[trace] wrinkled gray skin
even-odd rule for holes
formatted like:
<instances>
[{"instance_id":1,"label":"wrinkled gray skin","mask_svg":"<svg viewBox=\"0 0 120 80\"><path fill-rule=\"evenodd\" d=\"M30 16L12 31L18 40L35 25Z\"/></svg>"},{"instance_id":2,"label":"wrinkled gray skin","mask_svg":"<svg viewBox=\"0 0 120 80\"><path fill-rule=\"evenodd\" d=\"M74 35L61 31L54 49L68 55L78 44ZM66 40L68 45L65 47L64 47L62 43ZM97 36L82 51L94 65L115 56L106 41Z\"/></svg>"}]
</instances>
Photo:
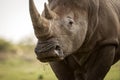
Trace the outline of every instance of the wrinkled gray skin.
<instances>
[{"instance_id":1,"label":"wrinkled gray skin","mask_svg":"<svg viewBox=\"0 0 120 80\"><path fill-rule=\"evenodd\" d=\"M119 45L120 39L120 1L118 0L49 0L49 5L45 4L45 8L41 16L39 14L33 2L33 0L29 0L30 8L30 13L32 21L34 28L35 34L38 40L37 47L36 45L35 51L38 59L42 62L49 62L52 68L58 79L59 80L103 80L107 72L109 71L110 67L120 59L120 43Z\"/></svg>"}]
</instances>

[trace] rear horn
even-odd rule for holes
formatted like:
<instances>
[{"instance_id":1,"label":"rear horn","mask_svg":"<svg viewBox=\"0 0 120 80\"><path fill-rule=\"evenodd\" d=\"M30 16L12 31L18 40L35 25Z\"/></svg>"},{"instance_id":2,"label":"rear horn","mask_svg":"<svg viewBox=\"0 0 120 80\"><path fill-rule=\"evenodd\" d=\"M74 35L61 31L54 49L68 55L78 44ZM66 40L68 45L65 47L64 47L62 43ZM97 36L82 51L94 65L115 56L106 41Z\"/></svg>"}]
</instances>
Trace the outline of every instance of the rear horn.
<instances>
[{"instance_id":1,"label":"rear horn","mask_svg":"<svg viewBox=\"0 0 120 80\"><path fill-rule=\"evenodd\" d=\"M46 3L44 5L45 11L44 9L45 13L45 17L48 19L53 19L57 17L57 14L50 9Z\"/></svg>"}]
</instances>

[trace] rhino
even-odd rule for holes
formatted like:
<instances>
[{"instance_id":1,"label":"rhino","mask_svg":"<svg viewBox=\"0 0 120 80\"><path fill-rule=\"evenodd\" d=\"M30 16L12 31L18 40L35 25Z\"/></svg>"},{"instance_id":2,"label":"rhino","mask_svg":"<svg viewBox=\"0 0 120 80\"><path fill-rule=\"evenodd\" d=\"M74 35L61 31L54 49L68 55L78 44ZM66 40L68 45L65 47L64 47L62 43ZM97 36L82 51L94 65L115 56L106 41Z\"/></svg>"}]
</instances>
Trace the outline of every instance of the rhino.
<instances>
[{"instance_id":1,"label":"rhino","mask_svg":"<svg viewBox=\"0 0 120 80\"><path fill-rule=\"evenodd\" d=\"M48 0L48 4L45 3L44 8L44 9L41 15L38 12L33 0L29 0L29 6L30 14L33 25L35 35L38 40L37 44L35 48L35 52L37 56L37 59L42 62L48 62L50 65L55 74L58 79L59 80L103 80L108 71L110 70L111 66L120 60L120 7L120 0Z\"/></svg>"}]
</instances>

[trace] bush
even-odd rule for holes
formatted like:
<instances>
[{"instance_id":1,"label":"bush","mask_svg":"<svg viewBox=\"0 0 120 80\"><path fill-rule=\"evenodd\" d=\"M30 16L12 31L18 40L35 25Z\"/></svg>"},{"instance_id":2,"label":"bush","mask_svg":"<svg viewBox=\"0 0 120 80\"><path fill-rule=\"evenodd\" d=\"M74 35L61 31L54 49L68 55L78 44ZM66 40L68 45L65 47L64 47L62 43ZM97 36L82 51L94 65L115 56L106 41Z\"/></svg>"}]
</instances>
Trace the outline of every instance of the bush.
<instances>
[{"instance_id":1,"label":"bush","mask_svg":"<svg viewBox=\"0 0 120 80\"><path fill-rule=\"evenodd\" d=\"M3 53L11 52L15 52L16 51L13 44L11 42L4 39L0 38L0 52L5 52Z\"/></svg>"}]
</instances>

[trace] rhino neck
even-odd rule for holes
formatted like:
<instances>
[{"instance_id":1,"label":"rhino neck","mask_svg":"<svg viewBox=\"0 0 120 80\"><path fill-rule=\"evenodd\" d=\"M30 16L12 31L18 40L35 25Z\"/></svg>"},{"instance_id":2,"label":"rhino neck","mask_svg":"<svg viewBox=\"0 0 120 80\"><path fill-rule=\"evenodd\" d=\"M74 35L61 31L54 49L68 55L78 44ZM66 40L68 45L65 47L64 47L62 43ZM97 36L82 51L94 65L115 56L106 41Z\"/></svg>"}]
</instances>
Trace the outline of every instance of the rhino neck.
<instances>
[{"instance_id":1,"label":"rhino neck","mask_svg":"<svg viewBox=\"0 0 120 80\"><path fill-rule=\"evenodd\" d=\"M120 4L119 0L117 4L117 1L118 0L112 0L115 2L111 2L108 0L100 0L99 5L100 6L95 6L96 8L92 11L94 12L89 12L89 23L87 35L83 45L82 45L81 49L84 49L82 50L86 49L90 50L96 48L94 47L99 47L100 42L99 44L97 43L101 41L106 37L107 40L113 39L113 38L117 40L118 35L117 37L118 33L120 37L120 33L117 31L120 30L119 24L120 22L120 16L119 18L120 12L120 5L117 5ZM95 14L92 14L93 13ZM114 22L111 22L112 21ZM108 31L105 31L106 30Z\"/></svg>"},{"instance_id":2,"label":"rhino neck","mask_svg":"<svg viewBox=\"0 0 120 80\"><path fill-rule=\"evenodd\" d=\"M95 44L94 43L96 42L92 43L91 42L94 38L95 36L93 35L97 34L98 25L99 21L99 15L98 17L99 11L99 0L96 0L96 2L92 2L92 0L90 4L89 2L88 16L88 27L85 39L82 46L80 47L79 51L81 52L85 52L86 53L90 51L94 46Z\"/></svg>"}]
</instances>

